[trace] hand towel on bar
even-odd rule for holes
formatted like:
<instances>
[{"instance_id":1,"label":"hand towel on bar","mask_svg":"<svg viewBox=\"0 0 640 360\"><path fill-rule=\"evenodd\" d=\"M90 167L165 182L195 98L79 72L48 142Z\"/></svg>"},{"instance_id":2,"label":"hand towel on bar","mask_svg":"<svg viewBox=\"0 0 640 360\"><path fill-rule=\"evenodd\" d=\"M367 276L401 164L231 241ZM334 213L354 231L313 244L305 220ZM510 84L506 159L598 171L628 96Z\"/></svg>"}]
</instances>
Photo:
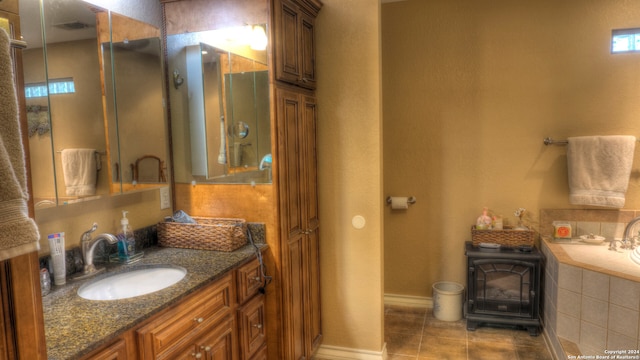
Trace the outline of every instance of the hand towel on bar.
<instances>
[{"instance_id":1,"label":"hand towel on bar","mask_svg":"<svg viewBox=\"0 0 640 360\"><path fill-rule=\"evenodd\" d=\"M61 156L64 179L66 188L66 195L73 196L80 196L95 195L97 174L96 149L64 149Z\"/></svg>"},{"instance_id":2,"label":"hand towel on bar","mask_svg":"<svg viewBox=\"0 0 640 360\"><path fill-rule=\"evenodd\" d=\"M586 136L568 138L567 160L570 197L570 203L576 205L588 205L621 208L625 205L625 198L632 166L636 139L632 136Z\"/></svg>"},{"instance_id":3,"label":"hand towel on bar","mask_svg":"<svg viewBox=\"0 0 640 360\"><path fill-rule=\"evenodd\" d=\"M10 38L4 29L0 29L0 220L0 260L5 260L20 255L39 250L39 233L35 222L29 217L27 203L29 196L28 192L25 160L18 114L17 99L14 84L13 69L10 51Z\"/></svg>"}]
</instances>

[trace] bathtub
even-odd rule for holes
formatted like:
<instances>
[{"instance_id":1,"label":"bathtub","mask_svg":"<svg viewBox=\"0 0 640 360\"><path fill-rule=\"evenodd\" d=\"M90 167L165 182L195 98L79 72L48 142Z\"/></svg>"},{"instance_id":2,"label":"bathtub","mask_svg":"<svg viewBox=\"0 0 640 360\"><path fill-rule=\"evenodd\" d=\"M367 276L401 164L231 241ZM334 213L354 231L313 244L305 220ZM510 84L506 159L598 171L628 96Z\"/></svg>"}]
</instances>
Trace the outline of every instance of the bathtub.
<instances>
[{"instance_id":1,"label":"bathtub","mask_svg":"<svg viewBox=\"0 0 640 360\"><path fill-rule=\"evenodd\" d=\"M579 244L560 244L543 237L539 243L545 258L544 285L544 299L542 313L545 333L557 358L562 359L580 355L586 356L607 355L613 350L638 351L640 340L640 266L630 259L632 250L608 251L609 241L599 245Z\"/></svg>"}]
</instances>

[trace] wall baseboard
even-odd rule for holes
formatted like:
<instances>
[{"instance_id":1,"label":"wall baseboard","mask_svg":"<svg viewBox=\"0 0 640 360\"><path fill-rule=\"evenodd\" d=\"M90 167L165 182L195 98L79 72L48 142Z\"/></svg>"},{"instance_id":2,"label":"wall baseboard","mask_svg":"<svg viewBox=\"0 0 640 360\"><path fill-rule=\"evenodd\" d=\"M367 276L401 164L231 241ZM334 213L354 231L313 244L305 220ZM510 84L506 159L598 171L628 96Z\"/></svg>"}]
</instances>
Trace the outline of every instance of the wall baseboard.
<instances>
[{"instance_id":1,"label":"wall baseboard","mask_svg":"<svg viewBox=\"0 0 640 360\"><path fill-rule=\"evenodd\" d=\"M386 342L383 346L382 351L377 352L366 350L339 347L327 345L321 345L312 359L323 360L383 360L387 358ZM432 298L415 296L388 294L384 294L384 304L389 305L406 306L411 307L432 308L433 306L433 302Z\"/></svg>"},{"instance_id":2,"label":"wall baseboard","mask_svg":"<svg viewBox=\"0 0 640 360\"><path fill-rule=\"evenodd\" d=\"M390 294L384 294L384 305L394 305L414 307L420 307L433 308L433 299L429 297L424 297L404 295Z\"/></svg>"},{"instance_id":3,"label":"wall baseboard","mask_svg":"<svg viewBox=\"0 0 640 360\"><path fill-rule=\"evenodd\" d=\"M382 351L378 352L367 350L347 348L325 345L321 345L312 359L323 360L383 360L387 359L386 342L383 346Z\"/></svg>"}]
</instances>

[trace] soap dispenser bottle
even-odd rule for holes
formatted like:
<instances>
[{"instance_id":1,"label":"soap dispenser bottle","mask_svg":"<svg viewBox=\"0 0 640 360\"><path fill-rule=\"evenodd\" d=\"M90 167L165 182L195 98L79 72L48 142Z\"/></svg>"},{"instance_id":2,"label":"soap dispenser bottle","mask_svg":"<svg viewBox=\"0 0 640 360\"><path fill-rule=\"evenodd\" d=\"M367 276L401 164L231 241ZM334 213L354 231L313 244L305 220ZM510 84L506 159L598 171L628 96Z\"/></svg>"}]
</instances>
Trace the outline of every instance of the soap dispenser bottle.
<instances>
[{"instance_id":1,"label":"soap dispenser bottle","mask_svg":"<svg viewBox=\"0 0 640 360\"><path fill-rule=\"evenodd\" d=\"M124 210L122 211L121 228L121 232L118 237L119 238L118 247L118 255L121 260L128 260L134 255L135 251L135 238L127 217L128 211Z\"/></svg>"}]
</instances>

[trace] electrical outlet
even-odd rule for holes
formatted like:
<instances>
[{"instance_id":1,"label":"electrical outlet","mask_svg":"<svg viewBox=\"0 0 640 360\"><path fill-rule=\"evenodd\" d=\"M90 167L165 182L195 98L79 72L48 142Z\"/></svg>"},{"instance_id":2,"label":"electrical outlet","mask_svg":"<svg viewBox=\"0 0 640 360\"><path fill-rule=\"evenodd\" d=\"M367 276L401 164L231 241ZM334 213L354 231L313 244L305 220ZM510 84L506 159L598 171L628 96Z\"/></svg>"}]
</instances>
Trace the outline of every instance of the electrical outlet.
<instances>
[{"instance_id":1,"label":"electrical outlet","mask_svg":"<svg viewBox=\"0 0 640 360\"><path fill-rule=\"evenodd\" d=\"M171 204L170 200L170 196L169 187L163 187L161 188L160 189L160 208L161 210L170 208Z\"/></svg>"}]
</instances>

